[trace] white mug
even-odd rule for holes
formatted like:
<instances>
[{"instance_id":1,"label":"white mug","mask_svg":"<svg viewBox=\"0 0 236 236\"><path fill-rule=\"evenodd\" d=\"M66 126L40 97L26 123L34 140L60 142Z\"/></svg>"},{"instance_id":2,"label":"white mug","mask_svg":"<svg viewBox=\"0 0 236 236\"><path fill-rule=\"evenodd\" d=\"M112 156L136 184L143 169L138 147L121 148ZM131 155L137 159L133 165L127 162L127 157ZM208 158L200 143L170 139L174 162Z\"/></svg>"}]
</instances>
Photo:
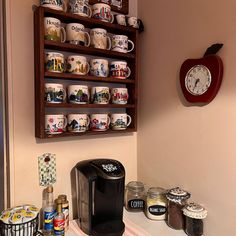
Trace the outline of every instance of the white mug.
<instances>
[{"instance_id":1,"label":"white mug","mask_svg":"<svg viewBox=\"0 0 236 236\"><path fill-rule=\"evenodd\" d=\"M83 56L75 55L71 55L73 56L68 56L67 61L67 71L70 73L81 75L85 75L88 74L90 67L87 61L87 58Z\"/></svg>"},{"instance_id":2,"label":"white mug","mask_svg":"<svg viewBox=\"0 0 236 236\"><path fill-rule=\"evenodd\" d=\"M110 98L111 98L109 90L109 87L104 87L98 86L96 87L92 87L91 90L91 102L95 104L109 104Z\"/></svg>"},{"instance_id":3,"label":"white mug","mask_svg":"<svg viewBox=\"0 0 236 236\"><path fill-rule=\"evenodd\" d=\"M85 104L89 103L89 95L88 86L84 85L69 85L68 88L68 99L70 103L79 104Z\"/></svg>"},{"instance_id":4,"label":"white mug","mask_svg":"<svg viewBox=\"0 0 236 236\"><path fill-rule=\"evenodd\" d=\"M67 127L69 132L86 132L90 123L90 120L87 114L68 114L67 119L68 119L68 123Z\"/></svg>"},{"instance_id":5,"label":"white mug","mask_svg":"<svg viewBox=\"0 0 236 236\"><path fill-rule=\"evenodd\" d=\"M129 96L128 93L128 89L126 88L113 88L111 89L111 93L112 103L115 104L127 104Z\"/></svg>"},{"instance_id":6,"label":"white mug","mask_svg":"<svg viewBox=\"0 0 236 236\"><path fill-rule=\"evenodd\" d=\"M123 113L119 113L121 114L113 113L115 114L111 114L111 123L110 125L113 130L124 130L130 125L132 120L131 116L127 115L129 114Z\"/></svg>"},{"instance_id":7,"label":"white mug","mask_svg":"<svg viewBox=\"0 0 236 236\"><path fill-rule=\"evenodd\" d=\"M109 69L108 60L104 59L92 59L90 62L90 74L95 76L102 77L107 77L109 74Z\"/></svg>"},{"instance_id":8,"label":"white mug","mask_svg":"<svg viewBox=\"0 0 236 236\"><path fill-rule=\"evenodd\" d=\"M66 25L66 41L68 41L70 43L79 45L88 47L90 44L90 37L88 33L84 31L85 29L84 25L77 23L70 23Z\"/></svg>"},{"instance_id":9,"label":"white mug","mask_svg":"<svg viewBox=\"0 0 236 236\"><path fill-rule=\"evenodd\" d=\"M130 68L127 66L127 62L123 61L112 61L110 67L111 76L115 78L124 79L128 78L130 76L131 72Z\"/></svg>"},{"instance_id":10,"label":"white mug","mask_svg":"<svg viewBox=\"0 0 236 236\"><path fill-rule=\"evenodd\" d=\"M129 26L131 26L138 29L139 27L139 19L136 17L132 16L127 18L129 19L127 21Z\"/></svg>"},{"instance_id":11,"label":"white mug","mask_svg":"<svg viewBox=\"0 0 236 236\"><path fill-rule=\"evenodd\" d=\"M67 120L65 116L62 114L58 114L56 115L45 115L45 132L48 134L58 134L63 133L65 129L67 124Z\"/></svg>"},{"instance_id":12,"label":"white mug","mask_svg":"<svg viewBox=\"0 0 236 236\"><path fill-rule=\"evenodd\" d=\"M133 51L134 47L134 43L130 40L129 40L127 36L123 35L114 35L112 38L112 51L119 51L117 52L127 53ZM129 43L131 44L131 48L129 49L128 50Z\"/></svg>"},{"instance_id":13,"label":"white mug","mask_svg":"<svg viewBox=\"0 0 236 236\"><path fill-rule=\"evenodd\" d=\"M95 28L90 30L91 46L95 48L104 49L110 50L111 48L111 40L109 36L107 35L107 31L105 29L99 28Z\"/></svg>"},{"instance_id":14,"label":"white mug","mask_svg":"<svg viewBox=\"0 0 236 236\"><path fill-rule=\"evenodd\" d=\"M66 93L63 87L63 84L45 83L45 101L48 103L60 103L64 102L66 97Z\"/></svg>"},{"instance_id":15,"label":"white mug","mask_svg":"<svg viewBox=\"0 0 236 236\"><path fill-rule=\"evenodd\" d=\"M116 16L116 20L119 25L127 26L126 25L126 16L122 14L117 14Z\"/></svg>"},{"instance_id":16,"label":"white mug","mask_svg":"<svg viewBox=\"0 0 236 236\"><path fill-rule=\"evenodd\" d=\"M89 1L87 0L69 0L69 10L71 13L86 17L91 17L92 13L91 7L89 5Z\"/></svg>"},{"instance_id":17,"label":"white mug","mask_svg":"<svg viewBox=\"0 0 236 236\"><path fill-rule=\"evenodd\" d=\"M40 4L41 6L50 8L55 10L59 10L63 11L62 10L66 12L67 9L66 4L64 0L40 0Z\"/></svg>"},{"instance_id":18,"label":"white mug","mask_svg":"<svg viewBox=\"0 0 236 236\"><path fill-rule=\"evenodd\" d=\"M106 22L108 22L113 23L114 19L114 17L112 13L111 12L111 7L107 4L101 3L97 3L92 6L92 17L99 20Z\"/></svg>"},{"instance_id":19,"label":"white mug","mask_svg":"<svg viewBox=\"0 0 236 236\"><path fill-rule=\"evenodd\" d=\"M109 118L108 114L91 114L90 119L90 127L92 131L105 131L109 129L110 121L110 116Z\"/></svg>"},{"instance_id":20,"label":"white mug","mask_svg":"<svg viewBox=\"0 0 236 236\"><path fill-rule=\"evenodd\" d=\"M62 53L52 52L47 52L45 55L45 67L46 71L50 72L59 73L63 73L65 70L65 62L64 55Z\"/></svg>"},{"instance_id":21,"label":"white mug","mask_svg":"<svg viewBox=\"0 0 236 236\"><path fill-rule=\"evenodd\" d=\"M61 21L59 19L51 17L44 17L44 38L45 40L49 40L61 42L65 42L66 40L66 33L64 28L62 27L61 26Z\"/></svg>"}]
</instances>

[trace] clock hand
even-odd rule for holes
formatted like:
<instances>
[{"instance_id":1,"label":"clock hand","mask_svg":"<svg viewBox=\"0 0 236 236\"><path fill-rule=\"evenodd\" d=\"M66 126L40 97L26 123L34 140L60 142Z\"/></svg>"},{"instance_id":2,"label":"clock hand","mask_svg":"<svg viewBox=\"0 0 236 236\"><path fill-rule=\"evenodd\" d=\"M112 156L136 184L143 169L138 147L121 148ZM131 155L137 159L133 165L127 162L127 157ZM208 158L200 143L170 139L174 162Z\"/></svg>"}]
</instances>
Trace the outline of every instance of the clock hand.
<instances>
[{"instance_id":1,"label":"clock hand","mask_svg":"<svg viewBox=\"0 0 236 236\"><path fill-rule=\"evenodd\" d=\"M198 79L196 79L194 87L195 90L195 88L200 81L199 77Z\"/></svg>"}]
</instances>

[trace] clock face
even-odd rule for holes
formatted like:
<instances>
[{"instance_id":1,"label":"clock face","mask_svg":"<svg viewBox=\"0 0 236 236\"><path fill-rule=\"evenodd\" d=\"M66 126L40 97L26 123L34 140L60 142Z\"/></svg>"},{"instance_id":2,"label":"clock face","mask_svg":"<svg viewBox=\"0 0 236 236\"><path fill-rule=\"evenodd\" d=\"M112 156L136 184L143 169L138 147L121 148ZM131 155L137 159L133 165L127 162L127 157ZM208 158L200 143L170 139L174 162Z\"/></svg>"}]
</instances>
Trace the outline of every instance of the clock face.
<instances>
[{"instance_id":1,"label":"clock face","mask_svg":"<svg viewBox=\"0 0 236 236\"><path fill-rule=\"evenodd\" d=\"M193 95L198 96L203 94L207 91L210 86L212 81L212 77L210 72L208 68L206 66L202 65L195 65L197 66L193 66L187 73L185 79L185 86L187 90L187 91Z\"/></svg>"}]
</instances>

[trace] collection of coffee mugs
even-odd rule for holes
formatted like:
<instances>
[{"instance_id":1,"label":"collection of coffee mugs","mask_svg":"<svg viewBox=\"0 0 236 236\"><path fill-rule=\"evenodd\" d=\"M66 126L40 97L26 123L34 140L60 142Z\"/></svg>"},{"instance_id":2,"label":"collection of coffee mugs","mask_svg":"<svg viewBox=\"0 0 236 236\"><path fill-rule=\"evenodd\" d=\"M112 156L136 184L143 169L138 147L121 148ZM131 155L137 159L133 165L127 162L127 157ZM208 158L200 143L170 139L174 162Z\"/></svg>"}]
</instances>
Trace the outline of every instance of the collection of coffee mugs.
<instances>
[{"instance_id":1,"label":"collection of coffee mugs","mask_svg":"<svg viewBox=\"0 0 236 236\"><path fill-rule=\"evenodd\" d=\"M69 6L68 12L79 15L85 17L91 17L102 21L107 22L113 23L116 19L116 23L125 26L127 25L135 28L138 29L143 26L141 20L136 17L132 16L129 17L122 14L118 14L114 16L111 11L111 7L109 4L103 3L97 3L91 6L89 4L89 0L69 0L68 6ZM46 7L56 10L67 11L67 6L64 0L40 0L40 5Z\"/></svg>"},{"instance_id":2,"label":"collection of coffee mugs","mask_svg":"<svg viewBox=\"0 0 236 236\"><path fill-rule=\"evenodd\" d=\"M69 132L78 133L85 132L89 130L94 131L105 131L110 128L113 130L125 130L130 125L132 120L130 116L126 113L114 113L109 115L107 112L103 114L68 114L67 116L63 114L49 114L45 115L45 132L51 135L56 134L60 134L67 131Z\"/></svg>"}]
</instances>

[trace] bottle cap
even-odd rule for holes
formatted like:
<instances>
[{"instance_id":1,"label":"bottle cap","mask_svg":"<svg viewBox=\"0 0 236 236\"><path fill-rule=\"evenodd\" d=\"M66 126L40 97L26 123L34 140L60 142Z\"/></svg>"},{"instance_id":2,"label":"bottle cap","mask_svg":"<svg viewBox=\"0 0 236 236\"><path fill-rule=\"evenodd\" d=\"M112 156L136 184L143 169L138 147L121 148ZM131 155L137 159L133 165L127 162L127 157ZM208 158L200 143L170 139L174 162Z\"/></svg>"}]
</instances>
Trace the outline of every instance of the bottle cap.
<instances>
[{"instance_id":1,"label":"bottle cap","mask_svg":"<svg viewBox=\"0 0 236 236\"><path fill-rule=\"evenodd\" d=\"M53 185L52 187L51 185L47 187L46 190L48 193L52 193L53 191Z\"/></svg>"},{"instance_id":2,"label":"bottle cap","mask_svg":"<svg viewBox=\"0 0 236 236\"><path fill-rule=\"evenodd\" d=\"M66 202L67 200L67 196L63 194L61 195L59 195L58 198L59 199L63 200L62 201L62 202Z\"/></svg>"},{"instance_id":3,"label":"bottle cap","mask_svg":"<svg viewBox=\"0 0 236 236\"><path fill-rule=\"evenodd\" d=\"M171 189L167 192L166 196L168 200L173 202L180 203L181 203L181 201L189 199L191 195L190 193L178 187Z\"/></svg>"},{"instance_id":4,"label":"bottle cap","mask_svg":"<svg viewBox=\"0 0 236 236\"><path fill-rule=\"evenodd\" d=\"M202 206L196 203L193 202L188 204L183 208L183 214L191 218L198 219L202 219L206 218L207 214L207 210Z\"/></svg>"}]
</instances>

